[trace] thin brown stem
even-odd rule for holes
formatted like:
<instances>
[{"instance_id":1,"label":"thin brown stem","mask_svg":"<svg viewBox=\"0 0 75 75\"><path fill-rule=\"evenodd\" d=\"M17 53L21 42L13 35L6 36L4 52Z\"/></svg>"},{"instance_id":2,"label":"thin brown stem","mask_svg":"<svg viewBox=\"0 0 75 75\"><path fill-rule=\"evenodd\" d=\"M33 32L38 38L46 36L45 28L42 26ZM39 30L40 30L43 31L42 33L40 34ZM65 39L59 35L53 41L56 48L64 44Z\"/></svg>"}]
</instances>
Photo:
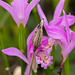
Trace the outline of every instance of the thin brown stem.
<instances>
[{"instance_id":1,"label":"thin brown stem","mask_svg":"<svg viewBox=\"0 0 75 75\"><path fill-rule=\"evenodd\" d=\"M61 75L62 69L63 71L63 55L61 53L61 59L62 59L60 68L58 72L59 75Z\"/></svg>"},{"instance_id":2,"label":"thin brown stem","mask_svg":"<svg viewBox=\"0 0 75 75\"><path fill-rule=\"evenodd\" d=\"M33 51L31 63L30 67L29 74L30 75L30 74L32 70L33 61L34 57L34 53Z\"/></svg>"}]
</instances>

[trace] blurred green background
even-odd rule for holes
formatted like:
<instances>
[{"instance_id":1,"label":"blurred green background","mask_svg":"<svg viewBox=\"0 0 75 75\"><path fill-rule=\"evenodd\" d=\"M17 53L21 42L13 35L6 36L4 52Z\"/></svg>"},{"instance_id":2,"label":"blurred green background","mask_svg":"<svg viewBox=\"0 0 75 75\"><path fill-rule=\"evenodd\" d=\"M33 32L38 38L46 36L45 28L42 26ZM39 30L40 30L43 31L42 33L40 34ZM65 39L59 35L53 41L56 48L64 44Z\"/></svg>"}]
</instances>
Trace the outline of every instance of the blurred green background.
<instances>
[{"instance_id":1,"label":"blurred green background","mask_svg":"<svg viewBox=\"0 0 75 75\"><path fill-rule=\"evenodd\" d=\"M0 6L0 31L2 35L3 40L4 48L14 47L18 48L18 28L12 17L9 12L8 12L3 8ZM32 11L30 15L29 19L25 28L24 31L25 35L24 33L25 39L25 56L27 52L27 44L26 42L27 38L31 31L33 31L33 30L40 21L40 19L36 9L36 6ZM48 21L52 20L52 19L54 12L55 9L59 1L60 0L42 0L39 2L48 20ZM67 14L68 14L70 11L72 15L75 15L75 0L65 0L64 10L65 10ZM61 61L61 55L60 57L61 49L58 44L56 52L56 57L55 66L53 71L53 75L58 75L57 73L59 69ZM75 47L72 52L71 52L69 56L70 68L70 75L75 75ZM17 57L13 57L7 56L9 63L11 71L12 72L13 72L16 66L20 65L20 62L18 58ZM0 52L0 75L6 75L4 70L4 66L1 54ZM12 0L2 0L8 3L9 4L11 4ZM75 25L74 25L70 27L74 32L75 30ZM44 31L44 35L47 35L45 31L45 28ZM30 3L31 0L29 0Z\"/></svg>"}]
</instances>

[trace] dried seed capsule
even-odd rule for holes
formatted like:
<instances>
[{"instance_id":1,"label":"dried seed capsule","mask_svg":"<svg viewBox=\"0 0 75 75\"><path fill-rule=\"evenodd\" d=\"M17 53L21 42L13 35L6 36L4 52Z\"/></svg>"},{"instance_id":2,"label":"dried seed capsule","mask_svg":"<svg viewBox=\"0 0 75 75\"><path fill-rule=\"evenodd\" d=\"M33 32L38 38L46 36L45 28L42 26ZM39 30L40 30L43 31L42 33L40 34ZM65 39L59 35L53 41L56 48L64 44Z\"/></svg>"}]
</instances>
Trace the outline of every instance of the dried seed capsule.
<instances>
[{"instance_id":1,"label":"dried seed capsule","mask_svg":"<svg viewBox=\"0 0 75 75\"><path fill-rule=\"evenodd\" d=\"M36 50L40 45L42 41L43 37L43 23L44 17L36 29L33 35L32 44L33 42L33 50L35 53Z\"/></svg>"}]
</instances>

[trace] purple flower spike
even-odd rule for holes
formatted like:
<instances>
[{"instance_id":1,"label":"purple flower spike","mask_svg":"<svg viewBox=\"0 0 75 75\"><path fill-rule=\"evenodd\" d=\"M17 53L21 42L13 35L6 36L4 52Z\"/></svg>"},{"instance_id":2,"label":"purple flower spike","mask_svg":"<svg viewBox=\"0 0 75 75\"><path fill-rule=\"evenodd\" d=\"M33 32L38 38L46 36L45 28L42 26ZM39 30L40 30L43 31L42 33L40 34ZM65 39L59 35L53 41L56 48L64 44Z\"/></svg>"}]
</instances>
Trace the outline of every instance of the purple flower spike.
<instances>
[{"instance_id":1,"label":"purple flower spike","mask_svg":"<svg viewBox=\"0 0 75 75\"><path fill-rule=\"evenodd\" d=\"M65 0L60 0L58 4L54 13L54 15L53 19L55 19L59 18L63 9L64 3Z\"/></svg>"},{"instance_id":2,"label":"purple flower spike","mask_svg":"<svg viewBox=\"0 0 75 75\"><path fill-rule=\"evenodd\" d=\"M46 17L41 8L39 4L37 4L37 9L40 16L41 21L43 17L44 19L44 23L43 21L44 24L45 29L48 25L48 22Z\"/></svg>"},{"instance_id":3,"label":"purple flower spike","mask_svg":"<svg viewBox=\"0 0 75 75\"><path fill-rule=\"evenodd\" d=\"M29 5L28 2L27 4L28 0L13 0L13 3L12 1L11 6L3 1L1 0L0 1L0 6L1 6L7 10L12 16L14 20L18 26L19 28L19 24L22 23L23 23L24 26L24 28L27 22L31 11L40 0L32 0L32 1Z\"/></svg>"}]
</instances>

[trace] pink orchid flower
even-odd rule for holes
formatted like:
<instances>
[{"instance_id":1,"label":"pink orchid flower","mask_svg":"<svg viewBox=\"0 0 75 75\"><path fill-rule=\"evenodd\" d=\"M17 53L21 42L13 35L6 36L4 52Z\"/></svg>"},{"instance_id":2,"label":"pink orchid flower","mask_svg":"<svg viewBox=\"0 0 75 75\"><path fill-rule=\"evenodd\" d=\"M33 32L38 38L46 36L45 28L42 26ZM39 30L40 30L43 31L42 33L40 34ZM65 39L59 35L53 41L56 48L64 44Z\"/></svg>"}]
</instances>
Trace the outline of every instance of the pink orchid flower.
<instances>
[{"instance_id":1,"label":"pink orchid flower","mask_svg":"<svg viewBox=\"0 0 75 75\"><path fill-rule=\"evenodd\" d=\"M43 35L43 40L41 45L40 46L35 52L35 56L33 62L33 66L32 67L35 73L36 72L37 72L38 63L39 65L40 63L42 68L43 66L45 70L47 67L48 66L49 66L54 62L50 61L54 58L51 56L50 57L50 53L52 49L52 48L47 49L46 51L42 49L42 45L45 46L48 44L48 37L44 36ZM29 75L30 63L32 58L33 48L32 39L34 31L29 35L29 36L27 40L28 49L27 50L27 58L23 55L21 51L16 48L12 47L5 49L4 49L1 51L7 55L12 56L16 56L20 58L26 63L28 64L26 70L25 71L25 75ZM35 29L34 28L34 30L35 30Z\"/></svg>"},{"instance_id":2,"label":"pink orchid flower","mask_svg":"<svg viewBox=\"0 0 75 75\"><path fill-rule=\"evenodd\" d=\"M65 0L60 0L56 8L54 13L53 20L52 20L48 23L47 19L41 8L39 4L37 4L37 7L38 13L40 17L41 20L43 16L44 19L44 27L46 28L48 26L58 26L64 29L66 27L64 23L64 19L62 18L65 16L61 16L60 18L61 13L63 9L64 3ZM67 18L69 25L70 26L75 23L75 16L74 16L69 13L69 15L67 15Z\"/></svg>"},{"instance_id":3,"label":"pink orchid flower","mask_svg":"<svg viewBox=\"0 0 75 75\"><path fill-rule=\"evenodd\" d=\"M67 54L65 56L67 57L72 50L75 46L75 32L71 32L71 42L67 48L64 53Z\"/></svg>"},{"instance_id":4,"label":"pink orchid flower","mask_svg":"<svg viewBox=\"0 0 75 75\"><path fill-rule=\"evenodd\" d=\"M42 46L46 46L48 43L48 37L44 36L43 35L43 39L41 44L37 50L35 51L35 55L33 63L33 68L34 72L37 72L38 63L39 65L40 63L42 68L43 66L45 70L47 67L48 66L49 66L54 62L50 61L54 58L51 56L50 55L51 50L52 52L52 48L47 49L46 51L44 50L43 50ZM27 56L30 62L31 62L31 60L33 52L33 47L32 40L33 34L35 30L36 28L33 30L33 32L30 32L32 33L28 36L27 43L28 47L27 48ZM27 70L25 71L29 70L28 66L29 68L29 64L27 67ZM27 73L26 71L25 73Z\"/></svg>"},{"instance_id":5,"label":"pink orchid flower","mask_svg":"<svg viewBox=\"0 0 75 75\"><path fill-rule=\"evenodd\" d=\"M66 23L66 29L68 40L68 46L65 50L63 56L67 57L71 51L72 51L75 46L75 32L71 31L71 33L69 29L69 24L67 19L65 11L63 11L64 15L65 25Z\"/></svg>"},{"instance_id":6,"label":"pink orchid flower","mask_svg":"<svg viewBox=\"0 0 75 75\"><path fill-rule=\"evenodd\" d=\"M40 0L32 0L30 4L26 3L29 1L27 0L13 0L11 4L11 6L3 1L1 0L0 1L0 6L1 6L7 10L12 16L17 25L19 26L20 23L23 23L24 27L25 27L29 17L31 11Z\"/></svg>"},{"instance_id":7,"label":"pink orchid flower","mask_svg":"<svg viewBox=\"0 0 75 75\"><path fill-rule=\"evenodd\" d=\"M64 58L63 59L63 63L65 61L67 57L66 56L70 53L65 50L68 48L68 47L70 43L70 36L69 38L70 35L69 30L69 26L70 26L75 23L75 16L70 15L72 14L66 15L65 11L62 12L64 12L64 16L60 17L61 13L63 9L64 3L65 0L60 0L58 4L54 13L54 15L53 20L48 23L47 19L42 10L39 4L38 3L37 8L40 18L40 19L44 18L44 26L49 37L49 44L51 44L46 47L45 48L45 49L49 49L47 47L49 46L50 47L54 44L56 44L54 43L60 44L61 48L62 48L62 52L61 52ZM63 28L66 28L66 32L65 32ZM72 50L71 48L70 52Z\"/></svg>"},{"instance_id":8,"label":"pink orchid flower","mask_svg":"<svg viewBox=\"0 0 75 75\"><path fill-rule=\"evenodd\" d=\"M42 46L46 46L48 43L48 37L44 36L43 35L43 40L40 46L35 52L36 62L37 64L41 64L41 67L45 67L43 68L46 69L48 65L49 67L52 63L51 60L53 59L51 55L50 57L50 53L52 49L52 48L46 50L46 51L42 49ZM32 55L33 51L33 48L32 39L34 31L29 35L29 36L27 40L28 50L27 51L27 55L30 62L32 60L30 59ZM34 30L35 30L35 29L34 28Z\"/></svg>"}]
</instances>

